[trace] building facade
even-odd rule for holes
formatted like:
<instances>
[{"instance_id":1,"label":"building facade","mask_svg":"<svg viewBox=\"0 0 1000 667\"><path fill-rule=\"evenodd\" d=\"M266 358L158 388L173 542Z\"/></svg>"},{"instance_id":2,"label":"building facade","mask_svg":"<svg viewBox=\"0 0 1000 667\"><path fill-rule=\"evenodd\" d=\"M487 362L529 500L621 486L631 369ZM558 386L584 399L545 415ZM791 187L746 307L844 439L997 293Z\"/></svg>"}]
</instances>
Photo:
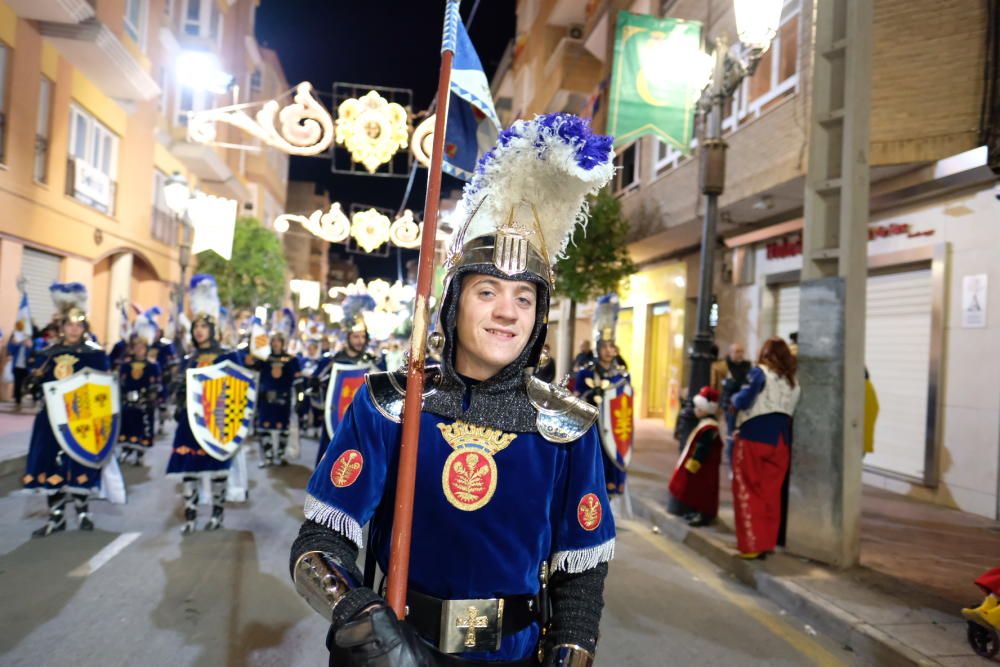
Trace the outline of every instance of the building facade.
<instances>
[{"instance_id":1,"label":"building facade","mask_svg":"<svg viewBox=\"0 0 1000 667\"><path fill-rule=\"evenodd\" d=\"M0 0L0 279L12 287L23 277L36 326L45 325L53 315L47 287L54 281L80 281L90 289L92 330L103 344L117 340L122 301L144 308L159 304L166 314L180 273L178 261L179 225L166 206L162 187L171 173L181 172L192 186L205 193L237 200L240 210L259 215L283 213L287 189L287 158L273 149L252 153L197 144L186 140L187 112L273 97L288 88L276 56L256 44L253 22L258 0L10 0ZM212 51L235 83L225 95L206 93L178 80L175 64L183 51ZM20 294L12 289L0 291L0 329L11 331ZM251 143L229 128L220 128L221 141Z\"/></svg>"},{"instance_id":2,"label":"building facade","mask_svg":"<svg viewBox=\"0 0 1000 667\"><path fill-rule=\"evenodd\" d=\"M1000 331L987 315L999 297L987 287L998 280L997 214L997 157L987 154L984 73L988 48L985 7L974 0L875 0L871 127L871 196L866 363L882 407L876 429L875 452L865 457L865 481L894 491L1000 519L1000 361L988 352L1000 339ZM720 250L715 270L716 338L723 351L730 342L744 343L752 356L767 337L798 331L798 277L811 94L813 3L786 0L778 34L753 76L744 81L726 110L723 126L728 148L725 191L720 200ZM631 255L641 268L622 297L625 309L619 333L636 376L644 385L638 415L661 416L686 389L685 354L674 355L673 344L685 349L691 336L696 295L702 208L696 135L689 156L648 136L618 150L619 171L613 184L632 226ZM616 16L619 10L701 21L706 44L723 32L736 43L732 0L602 1L584 3L524 0L518 3L519 35L509 84L514 117L555 110L551 103L567 100L566 110L593 116L597 129L604 128ZM585 91L578 71L573 79L554 75L567 53L587 53L583 66L596 69L594 88Z\"/></svg>"}]
</instances>

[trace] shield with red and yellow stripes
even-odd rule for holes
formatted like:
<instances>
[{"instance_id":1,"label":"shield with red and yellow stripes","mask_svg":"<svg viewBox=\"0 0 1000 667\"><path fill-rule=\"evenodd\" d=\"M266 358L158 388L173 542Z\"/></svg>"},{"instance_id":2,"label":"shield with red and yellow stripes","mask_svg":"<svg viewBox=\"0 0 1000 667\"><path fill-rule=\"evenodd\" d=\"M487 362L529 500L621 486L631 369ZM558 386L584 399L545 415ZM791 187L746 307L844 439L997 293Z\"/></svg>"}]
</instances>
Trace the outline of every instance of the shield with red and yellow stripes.
<instances>
[{"instance_id":1,"label":"shield with red and yellow stripes","mask_svg":"<svg viewBox=\"0 0 1000 667\"><path fill-rule=\"evenodd\" d=\"M633 390L628 374L614 379L604 391L600 409L599 430L603 447L608 458L621 470L626 470L630 463L634 438Z\"/></svg>"},{"instance_id":2,"label":"shield with red and yellow stripes","mask_svg":"<svg viewBox=\"0 0 1000 667\"><path fill-rule=\"evenodd\" d=\"M107 462L117 440L120 423L120 405L119 388L116 377L110 373L89 368L85 368L65 378L44 383L43 388L46 409L54 436L65 453L81 464L93 468L100 468Z\"/></svg>"},{"instance_id":3,"label":"shield with red and yellow stripes","mask_svg":"<svg viewBox=\"0 0 1000 667\"><path fill-rule=\"evenodd\" d=\"M258 377L257 373L227 360L208 366L187 370L186 396L188 414L191 428L197 443L210 455L221 462L231 458L248 437L257 401Z\"/></svg>"}]
</instances>

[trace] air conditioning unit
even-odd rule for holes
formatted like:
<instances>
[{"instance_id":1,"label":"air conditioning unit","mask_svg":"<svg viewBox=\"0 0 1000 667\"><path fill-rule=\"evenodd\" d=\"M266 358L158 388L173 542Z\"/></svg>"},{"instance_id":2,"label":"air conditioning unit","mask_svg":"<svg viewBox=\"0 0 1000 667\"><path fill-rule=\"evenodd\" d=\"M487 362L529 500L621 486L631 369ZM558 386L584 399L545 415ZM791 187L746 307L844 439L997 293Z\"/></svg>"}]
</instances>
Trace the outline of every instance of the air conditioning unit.
<instances>
[{"instance_id":1,"label":"air conditioning unit","mask_svg":"<svg viewBox=\"0 0 1000 667\"><path fill-rule=\"evenodd\" d=\"M568 31L568 37L575 40L583 40L585 26L582 24L570 24Z\"/></svg>"}]
</instances>

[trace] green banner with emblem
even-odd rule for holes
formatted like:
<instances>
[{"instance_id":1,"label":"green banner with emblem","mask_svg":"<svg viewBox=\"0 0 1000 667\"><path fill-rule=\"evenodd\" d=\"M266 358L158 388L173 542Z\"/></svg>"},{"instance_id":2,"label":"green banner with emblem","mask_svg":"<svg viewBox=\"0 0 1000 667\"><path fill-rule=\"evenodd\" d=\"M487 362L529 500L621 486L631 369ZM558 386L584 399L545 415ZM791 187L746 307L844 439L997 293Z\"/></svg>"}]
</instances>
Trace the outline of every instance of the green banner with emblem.
<instances>
[{"instance_id":1,"label":"green banner with emblem","mask_svg":"<svg viewBox=\"0 0 1000 667\"><path fill-rule=\"evenodd\" d=\"M643 15L622 11L618 13L615 38L607 132L615 137L615 147L626 145L645 135L652 135L686 153L692 137L697 99L702 82L696 81L692 69L701 47L701 24L697 22Z\"/></svg>"}]
</instances>

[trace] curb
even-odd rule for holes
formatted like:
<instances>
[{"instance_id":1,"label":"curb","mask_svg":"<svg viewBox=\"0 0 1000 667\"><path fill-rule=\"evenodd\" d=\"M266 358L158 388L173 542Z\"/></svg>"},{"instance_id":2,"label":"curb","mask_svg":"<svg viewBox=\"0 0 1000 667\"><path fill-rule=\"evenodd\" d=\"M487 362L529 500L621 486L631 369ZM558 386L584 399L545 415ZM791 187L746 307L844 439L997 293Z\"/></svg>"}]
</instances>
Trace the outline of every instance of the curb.
<instances>
[{"instance_id":1,"label":"curb","mask_svg":"<svg viewBox=\"0 0 1000 667\"><path fill-rule=\"evenodd\" d=\"M710 533L692 528L679 519L671 515L655 501L633 494L633 510L636 517L646 519L658 527L663 535L690 548L739 580L777 604L796 618L808 622L818 631L853 651L864 659L878 665L899 666L940 667L940 663L924 655L878 628L827 600L819 597L796 582L767 572L755 563L739 559L734 551Z\"/></svg>"},{"instance_id":2,"label":"curb","mask_svg":"<svg viewBox=\"0 0 1000 667\"><path fill-rule=\"evenodd\" d=\"M25 468L27 458L26 454L6 459L0 460L0 477L22 473Z\"/></svg>"}]
</instances>

